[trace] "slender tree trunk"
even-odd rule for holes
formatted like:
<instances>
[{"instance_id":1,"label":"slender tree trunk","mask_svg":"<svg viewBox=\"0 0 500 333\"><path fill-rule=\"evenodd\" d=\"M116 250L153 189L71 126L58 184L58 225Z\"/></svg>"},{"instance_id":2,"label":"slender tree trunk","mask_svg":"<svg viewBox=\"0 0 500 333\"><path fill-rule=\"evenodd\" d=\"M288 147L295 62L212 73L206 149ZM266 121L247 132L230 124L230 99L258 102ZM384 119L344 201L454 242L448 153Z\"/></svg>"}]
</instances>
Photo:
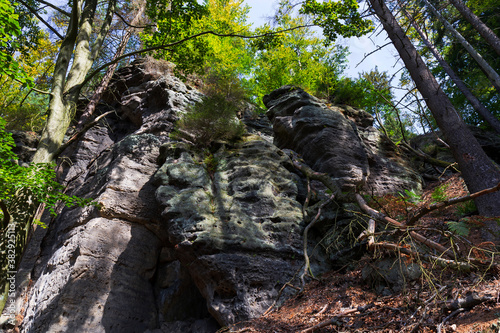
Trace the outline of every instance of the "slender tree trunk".
<instances>
[{"instance_id":1,"label":"slender tree trunk","mask_svg":"<svg viewBox=\"0 0 500 333\"><path fill-rule=\"evenodd\" d=\"M78 122L77 129L81 130L85 124L93 114L104 92L108 87L111 79L115 71L118 66L118 61L109 66L101 82L95 91L91 98ZM135 16L130 23L130 26L126 29L113 58L114 60L123 55L127 45L130 38L137 29L135 27L139 22L144 12L145 8L145 4L142 0L138 5Z\"/></svg>"},{"instance_id":2,"label":"slender tree trunk","mask_svg":"<svg viewBox=\"0 0 500 333\"><path fill-rule=\"evenodd\" d=\"M495 51L500 56L500 38L487 26L481 21L479 17L474 14L471 9L464 4L461 0L449 0L453 5L460 13L474 28L486 41Z\"/></svg>"},{"instance_id":3,"label":"slender tree trunk","mask_svg":"<svg viewBox=\"0 0 500 333\"><path fill-rule=\"evenodd\" d=\"M370 0L371 7L380 20L384 28L399 54L421 94L425 99L427 104L451 149L453 155L460 168L461 172L470 192L474 193L496 185L500 182L500 171L483 151L481 147L453 106L405 33L385 4L383 0ZM475 200L478 209L481 214L487 216L500 216L500 191L487 196L481 197ZM499 232L500 228L494 220L487 225L492 231Z\"/></svg>"},{"instance_id":4,"label":"slender tree trunk","mask_svg":"<svg viewBox=\"0 0 500 333\"><path fill-rule=\"evenodd\" d=\"M67 34L62 44L55 67L47 123L42 133L41 139L33 159L33 163L47 163L52 161L54 154L61 145L70 123L75 110L82 83L91 68L92 64L102 48L103 41L109 30L116 5L116 0L109 0L107 12L99 33L91 46L91 35L95 12L98 4L97 0L87 0L82 12L80 12L83 2L79 0L74 0L70 21ZM72 58L72 66L68 73L69 63Z\"/></svg>"},{"instance_id":5,"label":"slender tree trunk","mask_svg":"<svg viewBox=\"0 0 500 333\"><path fill-rule=\"evenodd\" d=\"M445 27L460 43L467 51L476 61L485 73L488 78L497 91L500 93L500 76L469 43L465 39L439 12L428 0L423 0L423 1L434 15L442 22Z\"/></svg>"},{"instance_id":6,"label":"slender tree trunk","mask_svg":"<svg viewBox=\"0 0 500 333\"><path fill-rule=\"evenodd\" d=\"M420 36L425 45L427 46L434 56L438 61L441 66L459 89L464 95L472 106L476 112L480 114L496 132L500 133L500 122L473 94L464 83L453 70L450 66L440 54L433 44L428 40L423 32L415 21L402 6L402 10L406 16Z\"/></svg>"}]
</instances>

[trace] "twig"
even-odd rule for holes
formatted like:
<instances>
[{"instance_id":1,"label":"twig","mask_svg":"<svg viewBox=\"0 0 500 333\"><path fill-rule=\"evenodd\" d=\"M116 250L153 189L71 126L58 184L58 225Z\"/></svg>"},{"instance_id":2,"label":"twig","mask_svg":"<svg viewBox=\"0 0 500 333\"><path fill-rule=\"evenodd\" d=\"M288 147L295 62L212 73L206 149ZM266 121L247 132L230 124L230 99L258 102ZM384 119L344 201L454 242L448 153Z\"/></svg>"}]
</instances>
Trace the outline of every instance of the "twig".
<instances>
[{"instance_id":1,"label":"twig","mask_svg":"<svg viewBox=\"0 0 500 333\"><path fill-rule=\"evenodd\" d=\"M373 249L381 248L391 250L395 252L402 253L411 256L411 257L423 259L429 261L434 261L443 266L447 267L449 266L456 269L466 271L470 271L471 267L470 263L450 259L446 259L428 254L424 254L392 243L386 242L380 242L378 243L374 243L372 246Z\"/></svg>"},{"instance_id":2,"label":"twig","mask_svg":"<svg viewBox=\"0 0 500 333\"><path fill-rule=\"evenodd\" d=\"M356 308L347 310L339 314L335 315L335 317L322 322L316 325L301 331L300 333L307 333L312 332L317 329L334 324L340 325L342 324L338 322L338 317L346 316L355 312L364 312L368 309L376 305L371 303L364 306L360 306Z\"/></svg>"},{"instance_id":3,"label":"twig","mask_svg":"<svg viewBox=\"0 0 500 333\"><path fill-rule=\"evenodd\" d=\"M442 322L441 323L437 325L437 332L440 333L442 328L447 321L454 316L466 310L463 308L459 308L451 313L451 314L444 318Z\"/></svg>"},{"instance_id":4,"label":"twig","mask_svg":"<svg viewBox=\"0 0 500 333\"><path fill-rule=\"evenodd\" d=\"M486 189L480 191L466 196L455 198L450 199L442 202L439 202L423 208L408 221L405 225L411 225L415 223L418 219L432 211L452 205L458 203L467 201L472 200L480 196L492 193L500 190L500 181L496 186Z\"/></svg>"},{"instance_id":5,"label":"twig","mask_svg":"<svg viewBox=\"0 0 500 333\"><path fill-rule=\"evenodd\" d=\"M262 315L262 317L266 316L269 312L270 313L273 308L277 303L283 292L286 287L290 287L299 291L301 291L301 288L296 287L291 284L288 282L284 284L280 290L276 298L276 299L271 305Z\"/></svg>"},{"instance_id":6,"label":"twig","mask_svg":"<svg viewBox=\"0 0 500 333\"><path fill-rule=\"evenodd\" d=\"M399 222L386 216L383 214L368 206L363 197L359 194L355 194L356 199L361 209L368 214L373 218L390 224L397 227L402 230L406 230L406 226ZM409 233L411 237L425 245L426 245L442 253L450 258L453 258L453 254L450 249L443 246L411 230Z\"/></svg>"}]
</instances>

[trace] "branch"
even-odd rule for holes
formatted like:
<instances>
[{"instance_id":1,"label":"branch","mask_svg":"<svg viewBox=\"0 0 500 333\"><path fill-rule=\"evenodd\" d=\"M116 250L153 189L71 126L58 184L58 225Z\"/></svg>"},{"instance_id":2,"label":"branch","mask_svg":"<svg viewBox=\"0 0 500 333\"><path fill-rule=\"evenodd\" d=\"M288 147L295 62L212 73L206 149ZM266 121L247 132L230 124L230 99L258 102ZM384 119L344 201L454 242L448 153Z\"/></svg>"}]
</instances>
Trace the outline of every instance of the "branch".
<instances>
[{"instance_id":1,"label":"branch","mask_svg":"<svg viewBox=\"0 0 500 333\"><path fill-rule=\"evenodd\" d=\"M423 208L406 223L406 225L413 225L418 219L432 211L462 202L472 200L480 196L492 193L500 190L500 181L496 186L486 189L480 191L466 196L455 198L450 199L445 201L433 204L427 207Z\"/></svg>"},{"instance_id":2,"label":"branch","mask_svg":"<svg viewBox=\"0 0 500 333\"><path fill-rule=\"evenodd\" d=\"M451 267L463 271L470 271L472 267L471 267L470 263L454 260L441 258L441 257L421 253L402 246L387 242L381 242L372 244L372 250L379 249L387 249L396 252L405 254L414 258L418 258L423 259L430 262L434 261L444 267Z\"/></svg>"},{"instance_id":3,"label":"branch","mask_svg":"<svg viewBox=\"0 0 500 333\"><path fill-rule=\"evenodd\" d=\"M403 224L397 221L386 216L385 214L381 213L370 207L367 204L360 194L355 193L355 196L359 206L362 210L373 218L380 221L390 224L402 230L406 230L407 227ZM451 258L453 258L453 254L450 249L443 246L411 230L409 233L411 237L423 244L438 251Z\"/></svg>"},{"instance_id":4,"label":"branch","mask_svg":"<svg viewBox=\"0 0 500 333\"><path fill-rule=\"evenodd\" d=\"M31 89L30 87L30 92L33 91L37 92L41 94L52 95L52 93L50 92L45 91L37 89L37 88L32 87ZM17 82L23 84L23 82L17 79L13 79Z\"/></svg>"},{"instance_id":5,"label":"branch","mask_svg":"<svg viewBox=\"0 0 500 333\"><path fill-rule=\"evenodd\" d=\"M300 333L308 333L313 332L317 329L334 324L336 324L340 326L343 324L339 322L338 318L344 316L357 312L364 312L370 308L374 307L375 305L371 303L364 306L360 306L356 308L352 309L345 310L345 311L336 315L331 319L329 319L318 324L301 331Z\"/></svg>"},{"instance_id":6,"label":"branch","mask_svg":"<svg viewBox=\"0 0 500 333\"><path fill-rule=\"evenodd\" d=\"M72 15L70 13L65 11L59 7L43 0L36 0L39 2L46 5L59 12L69 17Z\"/></svg>"},{"instance_id":7,"label":"branch","mask_svg":"<svg viewBox=\"0 0 500 333\"><path fill-rule=\"evenodd\" d=\"M123 23L129 27L137 29L143 29L148 27L152 27L156 25L137 26L127 22L126 19L117 12L115 10L114 14L120 18Z\"/></svg>"},{"instance_id":8,"label":"branch","mask_svg":"<svg viewBox=\"0 0 500 333\"><path fill-rule=\"evenodd\" d=\"M90 128L94 126L102 119L106 116L110 114L116 112L113 110L105 113L97 117L92 121L86 124L82 129L82 130L73 135L67 142L60 146L57 150L53 155L53 160L57 159L60 154L74 142L76 141L84 135Z\"/></svg>"},{"instance_id":9,"label":"branch","mask_svg":"<svg viewBox=\"0 0 500 333\"><path fill-rule=\"evenodd\" d=\"M23 0L19 0L20 3L22 4L32 13L43 23L55 34L57 35L59 39L63 40L65 38L56 30L47 22L41 17L35 9L30 6L25 2Z\"/></svg>"},{"instance_id":10,"label":"branch","mask_svg":"<svg viewBox=\"0 0 500 333\"><path fill-rule=\"evenodd\" d=\"M361 61L357 64L356 64L355 68L361 64L366 58L375 53L379 51L385 47L393 43L391 42L389 42L385 44L381 46L380 46L376 49L375 50L368 53L369 54L364 54L364 56Z\"/></svg>"},{"instance_id":11,"label":"branch","mask_svg":"<svg viewBox=\"0 0 500 333\"><path fill-rule=\"evenodd\" d=\"M456 163L452 163L437 159L430 156L422 152L420 152L415 149L405 142L400 142L401 146L405 148L411 153L423 161L433 165L442 167L447 168L452 167L455 171L459 172L458 171L454 165Z\"/></svg>"},{"instance_id":12,"label":"branch","mask_svg":"<svg viewBox=\"0 0 500 333\"><path fill-rule=\"evenodd\" d=\"M181 40L171 43L153 47L148 48L128 53L116 58L109 62L104 64L92 72L81 84L77 85L71 89L66 93L69 93L76 89L80 89L91 80L91 79L105 68L125 58L140 54L163 49L167 49L174 46L178 45L190 40L206 35L212 35L220 37L235 37L247 39L251 39L260 38L277 34L291 31L303 28L315 26L316 25L311 24L298 26L292 28L271 32L266 33L259 35L248 36L244 35L236 34L223 34L217 33L213 31L207 31L192 35Z\"/></svg>"},{"instance_id":13,"label":"branch","mask_svg":"<svg viewBox=\"0 0 500 333\"><path fill-rule=\"evenodd\" d=\"M293 165L297 170L301 171L304 175L310 179L319 181L325 185L332 193L336 198L338 200L345 201L349 201L349 194L342 193L340 187L327 173L323 173L317 172L304 163L298 157L294 152L290 151L289 154Z\"/></svg>"}]
</instances>

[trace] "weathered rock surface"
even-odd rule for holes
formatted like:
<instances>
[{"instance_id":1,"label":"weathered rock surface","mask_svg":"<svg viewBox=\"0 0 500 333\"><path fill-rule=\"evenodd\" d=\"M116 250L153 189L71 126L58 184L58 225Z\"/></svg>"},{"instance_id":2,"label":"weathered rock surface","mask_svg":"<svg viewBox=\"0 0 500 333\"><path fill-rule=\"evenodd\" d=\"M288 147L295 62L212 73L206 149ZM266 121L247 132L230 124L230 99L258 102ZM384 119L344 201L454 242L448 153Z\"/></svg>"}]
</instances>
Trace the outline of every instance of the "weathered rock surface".
<instances>
[{"instance_id":1,"label":"weathered rock surface","mask_svg":"<svg viewBox=\"0 0 500 333\"><path fill-rule=\"evenodd\" d=\"M266 100L279 148L272 143L269 121L251 113L245 120L252 134L237 143L218 143L209 150L200 151L180 142L172 142L168 136L180 112L187 112L189 104L199 100L201 95L173 76L149 70L141 63L120 70L99 111L116 110L114 114L85 134L84 138L66 151L58 174L67 186L67 193L92 198L100 205L80 208L63 209L47 230L37 229L30 251L36 261L28 271L33 285L18 297L24 311L20 332L214 332L220 327L260 315L272 304L284 283L291 280L303 263L302 236L305 224L302 208L307 192L304 178L294 169L282 148L290 148L300 153L309 165L338 179L346 190L362 187L381 193L419 186L419 178L390 148L388 143L371 125L373 119L362 111L346 107L329 108L320 101L295 88L282 88L269 95ZM316 229L310 231L310 250L322 239L312 262L315 274L329 269L337 252L350 248L353 240L345 238L341 230L353 230L361 225L356 219L355 209L333 202L324 210ZM313 194L308 211L309 216L315 215L315 204L328 197L323 185L311 182Z\"/></svg>"},{"instance_id":2,"label":"weathered rock surface","mask_svg":"<svg viewBox=\"0 0 500 333\"><path fill-rule=\"evenodd\" d=\"M301 262L294 259L302 256L301 245L302 216L301 205L296 201L298 177L287 170L283 165L290 162L287 156L273 145L257 137L249 137L246 142L221 148L213 157L214 163L210 168L202 162L203 158L177 143L169 143L162 146L162 157L165 161L155 176L158 187L156 197L163 208L162 216L168 229L170 243L175 244L177 255L190 273L201 293L207 301L208 309L221 325L226 325L262 314L274 300L282 282L290 280Z\"/></svg>"},{"instance_id":3,"label":"weathered rock surface","mask_svg":"<svg viewBox=\"0 0 500 333\"><path fill-rule=\"evenodd\" d=\"M72 194L94 198L100 205L81 208L66 209L52 222L42 244L38 260L32 272L33 285L28 293L29 298L21 327L22 332L140 332L158 327L160 319L157 301L161 287L156 287L154 281L162 280L156 276L161 250L168 242L160 215L160 208L154 199L157 186L150 181L158 168L157 159L160 146L176 118L175 107L183 107L199 98L199 93L188 89L175 77L164 77L148 82L145 78L154 79L154 73L145 73L139 65L122 69L120 79L115 84L115 91L119 99L110 104L117 110L117 116L108 118L105 124L99 125L90 130L66 158L76 162L60 171ZM141 96L135 110L131 107L130 99ZM160 97L167 100L163 106L158 105ZM145 90L155 94L150 96L139 92ZM163 282L162 287L173 287ZM177 94L182 92L182 98Z\"/></svg>"},{"instance_id":4,"label":"weathered rock surface","mask_svg":"<svg viewBox=\"0 0 500 333\"><path fill-rule=\"evenodd\" d=\"M264 97L264 102L268 109L267 114L272 123L275 134L274 143L280 148L287 148L296 151L315 171L327 173L337 180L345 191L361 188L376 194L382 194L400 191L404 189L421 190L421 178L404 159L395 154L388 139L372 126L373 118L366 112L346 106L328 106L323 102L308 94L301 89L293 86L285 86L272 92Z\"/></svg>"}]
</instances>

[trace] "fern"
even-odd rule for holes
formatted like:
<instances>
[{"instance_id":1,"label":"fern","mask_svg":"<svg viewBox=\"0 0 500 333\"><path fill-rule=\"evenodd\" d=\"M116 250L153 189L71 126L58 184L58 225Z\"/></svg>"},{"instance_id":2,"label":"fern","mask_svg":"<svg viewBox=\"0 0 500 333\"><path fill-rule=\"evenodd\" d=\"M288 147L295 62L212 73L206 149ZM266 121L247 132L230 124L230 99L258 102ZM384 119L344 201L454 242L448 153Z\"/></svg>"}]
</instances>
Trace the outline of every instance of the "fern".
<instances>
[{"instance_id":1,"label":"fern","mask_svg":"<svg viewBox=\"0 0 500 333\"><path fill-rule=\"evenodd\" d=\"M462 220L457 222L455 221L447 221L446 224L449 230L457 235L462 236L468 236L470 231L470 227L466 221Z\"/></svg>"}]
</instances>

